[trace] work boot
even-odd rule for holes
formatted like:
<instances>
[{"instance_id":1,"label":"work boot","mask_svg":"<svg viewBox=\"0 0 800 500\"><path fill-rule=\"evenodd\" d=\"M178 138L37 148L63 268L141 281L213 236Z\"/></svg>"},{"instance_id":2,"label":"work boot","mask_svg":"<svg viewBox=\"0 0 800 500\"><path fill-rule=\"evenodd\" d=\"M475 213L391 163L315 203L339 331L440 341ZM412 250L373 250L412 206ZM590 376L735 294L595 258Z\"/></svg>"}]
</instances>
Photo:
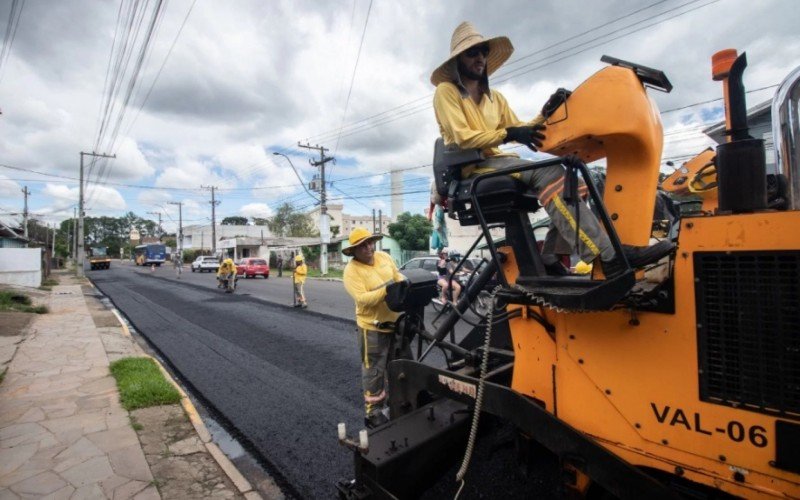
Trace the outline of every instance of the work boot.
<instances>
[{"instance_id":1,"label":"work boot","mask_svg":"<svg viewBox=\"0 0 800 500\"><path fill-rule=\"evenodd\" d=\"M367 416L364 420L365 425L368 429L372 429L380 426L388 422L389 420L382 412L378 412Z\"/></svg>"},{"instance_id":2,"label":"work boot","mask_svg":"<svg viewBox=\"0 0 800 500\"><path fill-rule=\"evenodd\" d=\"M637 269L654 263L673 252L676 247L673 242L667 240L663 240L651 246L641 247L626 245L622 245L625 256L629 264L632 269ZM622 273L625 269L624 265L620 259L615 259L608 261L602 261L603 272L608 278Z\"/></svg>"}]
</instances>

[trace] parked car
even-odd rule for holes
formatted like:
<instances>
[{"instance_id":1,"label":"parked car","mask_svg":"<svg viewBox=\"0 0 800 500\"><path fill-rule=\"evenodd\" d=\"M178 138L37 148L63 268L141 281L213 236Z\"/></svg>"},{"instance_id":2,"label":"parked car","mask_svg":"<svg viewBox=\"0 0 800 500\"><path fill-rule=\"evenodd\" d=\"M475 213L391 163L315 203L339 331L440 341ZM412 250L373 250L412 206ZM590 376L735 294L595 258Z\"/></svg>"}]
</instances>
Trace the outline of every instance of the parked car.
<instances>
[{"instance_id":1,"label":"parked car","mask_svg":"<svg viewBox=\"0 0 800 500\"><path fill-rule=\"evenodd\" d=\"M399 269L402 271L408 269L417 269L421 268L429 271L436 275L438 275L436 268L439 258L436 256L429 256L427 257L422 257L414 258L404 263ZM470 258L465 261L461 268L462 273L471 273L477 267L481 266L482 259L478 258Z\"/></svg>"},{"instance_id":2,"label":"parked car","mask_svg":"<svg viewBox=\"0 0 800 500\"><path fill-rule=\"evenodd\" d=\"M268 280L269 276L270 270L267 260L260 258L245 258L236 264L237 268L237 276L242 276L246 278L261 276Z\"/></svg>"},{"instance_id":3,"label":"parked car","mask_svg":"<svg viewBox=\"0 0 800 500\"><path fill-rule=\"evenodd\" d=\"M216 272L219 267L219 262L217 258L212 256L199 256L192 262L191 267L192 272Z\"/></svg>"}]
</instances>

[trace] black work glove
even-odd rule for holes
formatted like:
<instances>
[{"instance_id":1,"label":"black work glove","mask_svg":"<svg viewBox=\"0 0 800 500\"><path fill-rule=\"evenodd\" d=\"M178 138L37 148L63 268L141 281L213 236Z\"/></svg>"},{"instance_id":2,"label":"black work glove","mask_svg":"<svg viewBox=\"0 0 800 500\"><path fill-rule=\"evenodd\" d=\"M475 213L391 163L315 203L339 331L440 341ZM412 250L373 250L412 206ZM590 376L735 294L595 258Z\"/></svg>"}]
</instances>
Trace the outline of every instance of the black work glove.
<instances>
[{"instance_id":1,"label":"black work glove","mask_svg":"<svg viewBox=\"0 0 800 500\"><path fill-rule=\"evenodd\" d=\"M525 145L533 151L536 152L542 146L542 142L545 138L545 135L541 132L547 128L543 125L536 125L532 126L528 126L510 127L506 128L507 135L503 142L504 143L513 141Z\"/></svg>"},{"instance_id":2,"label":"black work glove","mask_svg":"<svg viewBox=\"0 0 800 500\"><path fill-rule=\"evenodd\" d=\"M406 296L410 285L406 279L402 281L394 282L386 286L386 294L385 301L390 310L397 312L402 312L405 305Z\"/></svg>"},{"instance_id":3,"label":"black work glove","mask_svg":"<svg viewBox=\"0 0 800 500\"><path fill-rule=\"evenodd\" d=\"M568 99L572 92L568 90L563 88L559 88L552 94L548 100L544 105L541 111L542 116L549 118L556 110L560 106Z\"/></svg>"}]
</instances>

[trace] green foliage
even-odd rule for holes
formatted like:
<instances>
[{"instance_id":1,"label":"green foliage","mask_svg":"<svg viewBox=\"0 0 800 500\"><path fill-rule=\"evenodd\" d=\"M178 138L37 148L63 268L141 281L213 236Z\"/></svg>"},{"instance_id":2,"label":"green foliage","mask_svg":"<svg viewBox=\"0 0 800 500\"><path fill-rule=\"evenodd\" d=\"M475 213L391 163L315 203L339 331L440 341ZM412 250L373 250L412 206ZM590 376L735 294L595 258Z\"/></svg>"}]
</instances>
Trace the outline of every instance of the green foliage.
<instances>
[{"instance_id":1,"label":"green foliage","mask_svg":"<svg viewBox=\"0 0 800 500\"><path fill-rule=\"evenodd\" d=\"M49 312L46 306L33 306L30 297L20 293L4 291L0 291L0 311L11 311L42 314Z\"/></svg>"},{"instance_id":2,"label":"green foliage","mask_svg":"<svg viewBox=\"0 0 800 500\"><path fill-rule=\"evenodd\" d=\"M158 236L157 222L142 218L131 212L121 217L84 217L85 226L84 230L85 242L86 246L107 246L109 256L120 256L120 248L124 248L128 257L132 248L129 239L131 229L136 228L142 237L151 236ZM63 257L67 255L69 251L67 243L74 231L75 223L74 219L63 220L57 232L56 243L57 253Z\"/></svg>"},{"instance_id":3,"label":"green foliage","mask_svg":"<svg viewBox=\"0 0 800 500\"><path fill-rule=\"evenodd\" d=\"M120 393L121 406L130 411L135 409L168 404L180 403L181 396L174 386L167 381L154 361L149 358L137 358L129 357L112 362L109 368L117 383Z\"/></svg>"},{"instance_id":4,"label":"green foliage","mask_svg":"<svg viewBox=\"0 0 800 500\"><path fill-rule=\"evenodd\" d=\"M230 216L225 218L221 221L221 225L238 225L240 226L247 225L248 221L248 217L238 216Z\"/></svg>"},{"instance_id":5,"label":"green foliage","mask_svg":"<svg viewBox=\"0 0 800 500\"><path fill-rule=\"evenodd\" d=\"M199 250L184 250L183 255L183 262L186 263L190 263L194 261L198 256L204 254Z\"/></svg>"},{"instance_id":6,"label":"green foliage","mask_svg":"<svg viewBox=\"0 0 800 500\"><path fill-rule=\"evenodd\" d=\"M432 229L432 223L425 216L418 214L413 215L409 212L404 212L398 216L397 222L388 225L389 235L396 240L397 240L402 250L427 250L429 245L429 240Z\"/></svg>"},{"instance_id":7,"label":"green foliage","mask_svg":"<svg viewBox=\"0 0 800 500\"><path fill-rule=\"evenodd\" d=\"M301 252L304 258L306 263L310 268L312 264L318 263L321 251L320 246L315 246L307 247L303 246L305 247L301 247Z\"/></svg>"},{"instance_id":8,"label":"green foliage","mask_svg":"<svg viewBox=\"0 0 800 500\"><path fill-rule=\"evenodd\" d=\"M277 236L294 237L309 237L318 236L319 232L315 229L311 218L306 214L298 211L289 203L285 203L276 210L275 215L266 219L267 224L272 233Z\"/></svg>"},{"instance_id":9,"label":"green foliage","mask_svg":"<svg viewBox=\"0 0 800 500\"><path fill-rule=\"evenodd\" d=\"M177 248L177 241L175 237L167 237L163 239L163 242L165 246L171 248L174 252Z\"/></svg>"}]
</instances>

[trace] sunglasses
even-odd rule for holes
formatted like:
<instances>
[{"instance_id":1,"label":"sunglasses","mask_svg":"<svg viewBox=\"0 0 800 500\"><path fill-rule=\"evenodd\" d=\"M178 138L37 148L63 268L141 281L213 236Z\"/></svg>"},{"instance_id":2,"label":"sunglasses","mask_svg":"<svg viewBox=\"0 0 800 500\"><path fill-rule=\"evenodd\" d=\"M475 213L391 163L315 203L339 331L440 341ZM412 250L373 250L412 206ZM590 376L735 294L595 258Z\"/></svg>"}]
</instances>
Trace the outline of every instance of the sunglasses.
<instances>
[{"instance_id":1,"label":"sunglasses","mask_svg":"<svg viewBox=\"0 0 800 500\"><path fill-rule=\"evenodd\" d=\"M477 57L480 53L486 58L490 52L490 48L489 45L480 45L478 46L472 47L463 52L468 57L472 58Z\"/></svg>"}]
</instances>

